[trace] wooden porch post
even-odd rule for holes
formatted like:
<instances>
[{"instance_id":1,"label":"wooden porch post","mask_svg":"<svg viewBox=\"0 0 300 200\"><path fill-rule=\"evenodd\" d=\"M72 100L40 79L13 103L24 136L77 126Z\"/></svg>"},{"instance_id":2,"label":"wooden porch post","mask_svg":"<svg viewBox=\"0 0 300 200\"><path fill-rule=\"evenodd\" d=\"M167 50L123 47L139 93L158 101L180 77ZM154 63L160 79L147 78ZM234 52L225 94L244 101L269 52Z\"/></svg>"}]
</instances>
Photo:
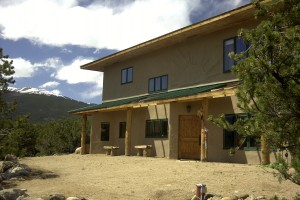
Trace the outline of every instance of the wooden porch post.
<instances>
[{"instance_id":1,"label":"wooden porch post","mask_svg":"<svg viewBox=\"0 0 300 200\"><path fill-rule=\"evenodd\" d=\"M201 124L201 148L200 146L201 155L200 160L203 161L207 161L207 150L205 142L206 138L205 137L205 121L207 117L208 111L208 99L206 98L205 97L202 101L202 107Z\"/></svg>"},{"instance_id":2,"label":"wooden porch post","mask_svg":"<svg viewBox=\"0 0 300 200\"><path fill-rule=\"evenodd\" d=\"M125 140L125 154L126 156L130 156L131 154L131 131L132 115L132 108L129 108L127 111L126 125Z\"/></svg>"},{"instance_id":3,"label":"wooden porch post","mask_svg":"<svg viewBox=\"0 0 300 200\"><path fill-rule=\"evenodd\" d=\"M86 129L87 115L85 114L81 117L83 117L82 125L81 140L81 155L83 155L87 152L85 150L86 148Z\"/></svg>"},{"instance_id":4,"label":"wooden porch post","mask_svg":"<svg viewBox=\"0 0 300 200\"><path fill-rule=\"evenodd\" d=\"M266 142L264 136L264 134L262 134L261 137L261 155L262 159L261 160L261 164L264 165L270 164L270 150L269 146Z\"/></svg>"}]
</instances>

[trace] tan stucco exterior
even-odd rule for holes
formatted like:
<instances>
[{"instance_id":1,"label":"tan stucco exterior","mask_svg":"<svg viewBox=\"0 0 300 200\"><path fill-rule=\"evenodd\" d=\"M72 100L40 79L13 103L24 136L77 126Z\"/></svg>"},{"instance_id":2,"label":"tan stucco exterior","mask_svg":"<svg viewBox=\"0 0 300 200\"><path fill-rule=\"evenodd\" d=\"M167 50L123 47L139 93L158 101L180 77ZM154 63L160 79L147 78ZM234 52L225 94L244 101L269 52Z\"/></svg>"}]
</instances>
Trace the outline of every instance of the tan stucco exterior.
<instances>
[{"instance_id":1,"label":"tan stucco exterior","mask_svg":"<svg viewBox=\"0 0 300 200\"><path fill-rule=\"evenodd\" d=\"M250 6L248 6L200 23L166 35L107 57L82 66L82 68L104 72L103 102L108 102L148 94L148 79L168 74L168 91L222 82L228 82L235 79L233 73L223 73L223 41L237 36L237 31L241 28L253 28L259 23L254 20ZM125 155L125 138L119 138L119 123L128 121L127 108L131 109L130 119L131 123L129 148L132 156L138 152L133 146L140 145L152 145L151 156L179 159L179 122L180 116L197 115L204 105L203 98L207 98L208 104L208 115L217 116L223 114L230 114L241 113L237 106L237 98L231 95L208 95L204 97L156 102L150 102L143 107L137 107L133 105L128 107L118 107L110 109L93 110L85 113L89 114L91 123L90 153L106 153L102 146L119 146L118 154ZM208 129L207 150L207 162L227 162L261 164L261 151L255 151L238 150L234 156L229 156L229 150L224 148L223 130L205 119L204 127ZM168 138L145 138L145 132L146 120L153 119L168 119ZM129 67L133 67L133 83L121 84L121 70ZM101 141L100 137L102 121L110 123L109 141ZM271 153L271 162L275 161L275 155ZM84 114L84 110L76 114ZM191 110L187 109L188 104Z\"/></svg>"},{"instance_id":2,"label":"tan stucco exterior","mask_svg":"<svg viewBox=\"0 0 300 200\"><path fill-rule=\"evenodd\" d=\"M135 145L143 145L145 144L154 146L153 147L150 153L154 156L163 157L169 157L168 153L169 151L169 142L168 138L155 139L145 138L145 124L146 120L153 119L164 119L169 118L169 113L170 109L168 104L164 105L152 106L147 107L149 108L142 108L134 109L132 114L133 118L132 123L132 136L131 141L132 145L131 148L132 156L138 152L134 148ZM124 155L125 151L125 138L119 138L119 122L126 122L126 111L114 111L116 112L99 113L91 116L91 124L92 128L91 133L91 140L90 142L91 146L90 153L105 153L103 146L109 145L120 146L119 154ZM100 126L101 122L110 122L110 141L100 141Z\"/></svg>"},{"instance_id":3,"label":"tan stucco exterior","mask_svg":"<svg viewBox=\"0 0 300 200\"><path fill-rule=\"evenodd\" d=\"M157 105L141 108L137 108L133 110L132 117L132 132L131 149L132 155L137 155L137 150L133 147L136 145L152 145L151 154L152 156L169 158L174 159L178 159L178 121L180 115L196 115L202 104L201 100L196 102L176 103ZM106 112L96 114L91 116L92 130L91 129L90 153L105 153L103 146L111 145L120 147L118 152L121 156L125 154L124 138L119 138L119 123L126 121L126 110L122 111ZM223 129L216 126L210 122L206 121L205 126L208 130L208 157L207 161L212 162L226 162L243 163L260 164L261 160L261 151L250 151L238 150L234 156L230 156L228 149L223 149ZM241 112L236 105L237 100L235 96L223 98L209 99L209 104L208 115L218 116L222 113L226 114L239 113ZM168 138L145 138L145 126L146 120L153 119L164 119L167 118L169 123L169 134ZM101 122L110 122L110 141L100 141L100 126ZM275 162L275 154L271 153L271 161ZM186 106L191 105L191 111L187 113Z\"/></svg>"},{"instance_id":4,"label":"tan stucco exterior","mask_svg":"<svg viewBox=\"0 0 300 200\"><path fill-rule=\"evenodd\" d=\"M108 66L104 72L103 93L103 101L107 101L115 99L129 97L148 93L148 80L151 78L163 75L168 75L168 89L170 90L197 85L230 80L235 78L232 73L223 73L223 40L237 36L237 31L241 28L249 28L254 27L255 23L254 21L249 21L244 25L236 25L230 28L224 30L211 33L208 35L201 35L188 39L183 42L152 52L136 58L129 59L123 62ZM133 67L133 82L128 84L121 84L121 70L129 67Z\"/></svg>"}]
</instances>

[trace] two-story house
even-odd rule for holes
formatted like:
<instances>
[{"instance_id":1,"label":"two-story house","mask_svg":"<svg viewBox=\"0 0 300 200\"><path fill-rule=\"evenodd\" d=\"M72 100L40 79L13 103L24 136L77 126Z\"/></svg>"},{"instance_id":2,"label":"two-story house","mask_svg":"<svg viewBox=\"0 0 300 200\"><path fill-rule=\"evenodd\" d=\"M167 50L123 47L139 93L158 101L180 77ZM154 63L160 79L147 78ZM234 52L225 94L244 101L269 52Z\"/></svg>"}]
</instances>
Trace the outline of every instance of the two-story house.
<instances>
[{"instance_id":1,"label":"two-story house","mask_svg":"<svg viewBox=\"0 0 300 200\"><path fill-rule=\"evenodd\" d=\"M85 70L99 71L104 73L103 92L103 102L98 105L74 110L70 113L83 116L82 146L85 146L85 124L88 115L91 123L90 144L90 153L105 153L103 146L111 145L119 147L119 155L136 155L135 145L152 145L151 154L154 156L175 159L194 159L218 162L261 163L261 154L258 141L254 138L247 138L234 156L229 156L229 149L238 145L239 141L238 134L234 132L228 132L206 120L208 115L218 116L224 113L229 121L233 122L237 117L242 115L237 106L237 99L234 94L239 82L231 71L234 62L227 54L232 51L236 52L245 51L246 47L242 40L237 37L237 31L241 28L254 28L258 23L254 18L254 10L251 4L239 8L175 31L137 45L84 65L80 67ZM271 160L276 159L271 154Z\"/></svg>"}]
</instances>

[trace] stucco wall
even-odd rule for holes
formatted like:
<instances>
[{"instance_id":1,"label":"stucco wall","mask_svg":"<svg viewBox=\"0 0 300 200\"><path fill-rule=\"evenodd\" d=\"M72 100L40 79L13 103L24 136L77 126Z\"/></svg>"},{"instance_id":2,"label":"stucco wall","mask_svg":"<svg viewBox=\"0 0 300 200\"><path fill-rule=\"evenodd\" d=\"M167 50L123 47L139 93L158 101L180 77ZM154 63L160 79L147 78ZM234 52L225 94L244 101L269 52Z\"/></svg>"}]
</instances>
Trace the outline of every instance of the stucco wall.
<instances>
[{"instance_id":1,"label":"stucco wall","mask_svg":"<svg viewBox=\"0 0 300 200\"><path fill-rule=\"evenodd\" d=\"M261 160L261 152L257 151L249 150L250 151L242 150L238 150L234 156L229 156L228 149L223 149L223 129L218 127L210 122L207 122L207 127L209 131L208 134L208 161L221 162L245 163L254 164L260 164ZM218 116L223 113L225 114L242 113L237 106L237 99L234 95L233 97L220 98L216 99L211 99L209 103L209 114L214 116ZM274 152L270 154L271 162L273 162L276 160Z\"/></svg>"},{"instance_id":2,"label":"stucco wall","mask_svg":"<svg viewBox=\"0 0 300 200\"><path fill-rule=\"evenodd\" d=\"M126 121L126 112L124 111L120 111L116 112L112 112L98 113L92 115L91 120L91 126L90 147L90 152L93 153L105 153L105 151L102 146L111 145L119 145L120 149L124 149L124 145L121 141L125 139L119 139L119 122L123 122ZM110 124L110 136L109 141L100 141L101 131L101 122L109 122Z\"/></svg>"},{"instance_id":3,"label":"stucco wall","mask_svg":"<svg viewBox=\"0 0 300 200\"><path fill-rule=\"evenodd\" d=\"M137 155L137 150L133 147L136 145L152 145L151 154L152 156L163 157L168 157L169 147L169 138L145 138L145 128L146 120L153 119L162 119L169 118L169 104L164 105L151 106L143 108L138 108L133 110L132 115L131 150L131 155ZM100 113L94 114L91 118L91 123L92 127L91 134L91 153L106 153L102 146L109 145L120 146L118 152L121 156L125 154L125 138L119 138L119 122L126 122L126 111L107 112ZM100 141L100 130L101 122L110 122L110 141Z\"/></svg>"},{"instance_id":4,"label":"stucco wall","mask_svg":"<svg viewBox=\"0 0 300 200\"><path fill-rule=\"evenodd\" d=\"M239 25L234 27L217 32L212 33L208 35L201 35L185 40L185 41L169 47L157 50L157 51L134 58L129 59L121 63L117 63L111 66L105 67L104 76L103 101L108 100L144 94L148 93L148 82L149 78L155 77L163 75L168 75L168 90L173 89L200 84L229 80L235 78L232 73L223 73L223 43L224 39L228 39L237 35L237 30L243 25ZM121 69L133 66L133 82L128 84L121 84ZM254 24L248 23L243 27L250 27Z\"/></svg>"},{"instance_id":5,"label":"stucco wall","mask_svg":"<svg viewBox=\"0 0 300 200\"><path fill-rule=\"evenodd\" d=\"M196 115L202 105L202 101L194 101L196 102L175 103L165 104L133 109L132 116L132 128L131 151L131 155L136 155L137 151L134 147L136 145L152 145L151 154L152 156L163 157L174 159L178 159L178 124L180 115ZM91 153L105 153L102 146L109 145L120 146L119 152L120 156L125 154L125 138L119 138L119 122L126 122L126 111L125 111L107 112L95 114L91 118L92 127L91 140ZM250 151L238 150L234 156L229 156L228 149L223 149L223 129L218 127L210 122L206 121L205 126L208 130L208 145L207 154L209 162L226 162L241 163L260 164L261 160L261 151ZM208 115L218 116L223 113L225 114L242 113L236 106L237 101L236 97L223 97L225 98L208 99ZM169 134L168 138L145 138L145 128L146 120L153 119L164 119L168 117L169 127ZM110 122L110 141L100 141L100 126L101 122ZM274 152L271 152L271 163L276 160ZM186 106L191 105L191 111L187 112Z\"/></svg>"},{"instance_id":6,"label":"stucco wall","mask_svg":"<svg viewBox=\"0 0 300 200\"><path fill-rule=\"evenodd\" d=\"M223 129L218 127L214 124L206 120L205 126L208 130L208 145L207 154L209 162L228 162L239 163L260 164L261 160L261 151L252 151L238 150L234 156L229 156L228 149L223 149ZM201 106L201 100L196 102L178 103L170 103L170 148L169 157L174 159L178 159L178 129L179 115L196 115ZM224 98L209 99L208 104L208 115L212 115L216 117L222 114L222 113L227 114L242 113L236 105L237 101L236 97L226 97ZM273 151L270 156L272 162L276 161L276 156ZM186 107L188 104L191 105L191 112L187 114Z\"/></svg>"}]
</instances>

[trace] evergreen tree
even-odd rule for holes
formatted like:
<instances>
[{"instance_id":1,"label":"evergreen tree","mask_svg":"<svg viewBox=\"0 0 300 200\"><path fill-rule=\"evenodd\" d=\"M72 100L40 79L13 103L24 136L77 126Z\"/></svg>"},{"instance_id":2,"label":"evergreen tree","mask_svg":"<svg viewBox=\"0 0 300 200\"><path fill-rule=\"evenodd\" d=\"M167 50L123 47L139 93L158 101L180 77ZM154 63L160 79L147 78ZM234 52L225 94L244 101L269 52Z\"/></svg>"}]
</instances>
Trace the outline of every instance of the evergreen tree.
<instances>
[{"instance_id":1,"label":"evergreen tree","mask_svg":"<svg viewBox=\"0 0 300 200\"><path fill-rule=\"evenodd\" d=\"M12 66L13 62L13 61L8 59L8 56L7 56L3 54L3 50L4 49L0 48L0 140L7 134L12 127L12 119L11 115L15 109L15 102L8 102L4 99L3 95L8 92L8 88L9 84L14 84L15 82L12 75L16 72L14 72L14 67Z\"/></svg>"},{"instance_id":2,"label":"evergreen tree","mask_svg":"<svg viewBox=\"0 0 300 200\"><path fill-rule=\"evenodd\" d=\"M29 121L29 116L12 116L16 106L16 102L8 102L4 95L8 92L8 86L15 83L13 76L14 72L13 61L9 60L7 56L3 55L3 51L0 47L0 159L3 158L7 154L14 154L17 156L34 156L38 153L42 155L51 155L57 153L72 153L80 144L81 120L76 118L66 118L55 121L51 121L41 124L32 125Z\"/></svg>"},{"instance_id":3,"label":"evergreen tree","mask_svg":"<svg viewBox=\"0 0 300 200\"><path fill-rule=\"evenodd\" d=\"M34 125L29 122L29 116L18 116L14 119L13 123L13 127L9 134L1 141L0 152L0 157L3 158L8 154L13 154L19 157L30 156L34 156L37 152L36 147L35 149L36 143L36 139L38 135L38 134L34 126Z\"/></svg>"},{"instance_id":4,"label":"evergreen tree","mask_svg":"<svg viewBox=\"0 0 300 200\"><path fill-rule=\"evenodd\" d=\"M232 70L242 82L237 91L238 105L241 110L249 114L250 118L239 120L232 127L224 120L224 116L214 121L218 124L233 130L237 130L239 134L246 136L251 135L259 136L263 134L265 141L274 148L283 150L286 149L291 154L292 160L291 166L297 171L293 174L288 174L288 167L282 158L277 166L284 178L287 178L300 185L300 0L276 0L265 2L256 0L252 2L256 9L256 16L260 22L256 28L249 30L241 29L238 34L249 46L247 51L236 55L230 54L236 61L236 65Z\"/></svg>"},{"instance_id":5,"label":"evergreen tree","mask_svg":"<svg viewBox=\"0 0 300 200\"><path fill-rule=\"evenodd\" d=\"M40 155L49 155L65 153L73 153L76 148L80 146L81 136L81 128L82 123L80 118L68 117L70 118L63 118L55 121L51 121L44 123L36 124L36 132L38 132L38 135L36 143L36 148ZM89 133L89 127L88 130ZM89 141L89 139L86 140Z\"/></svg>"},{"instance_id":6,"label":"evergreen tree","mask_svg":"<svg viewBox=\"0 0 300 200\"><path fill-rule=\"evenodd\" d=\"M262 4L258 1L253 2L257 9L256 16L264 19L255 29L249 30L240 30L239 34L250 47L247 52L235 56L236 61L247 54L248 56L237 63L233 71L242 82L241 86L238 88L237 93L240 108L255 117L249 121L247 128L253 132L260 132L265 134L266 138L269 143L278 147L287 148L294 155L299 150L300 142L300 49L300 2L297 0L286 0L282 1L273 1L267 4ZM244 130L246 133L250 131Z\"/></svg>"}]
</instances>

